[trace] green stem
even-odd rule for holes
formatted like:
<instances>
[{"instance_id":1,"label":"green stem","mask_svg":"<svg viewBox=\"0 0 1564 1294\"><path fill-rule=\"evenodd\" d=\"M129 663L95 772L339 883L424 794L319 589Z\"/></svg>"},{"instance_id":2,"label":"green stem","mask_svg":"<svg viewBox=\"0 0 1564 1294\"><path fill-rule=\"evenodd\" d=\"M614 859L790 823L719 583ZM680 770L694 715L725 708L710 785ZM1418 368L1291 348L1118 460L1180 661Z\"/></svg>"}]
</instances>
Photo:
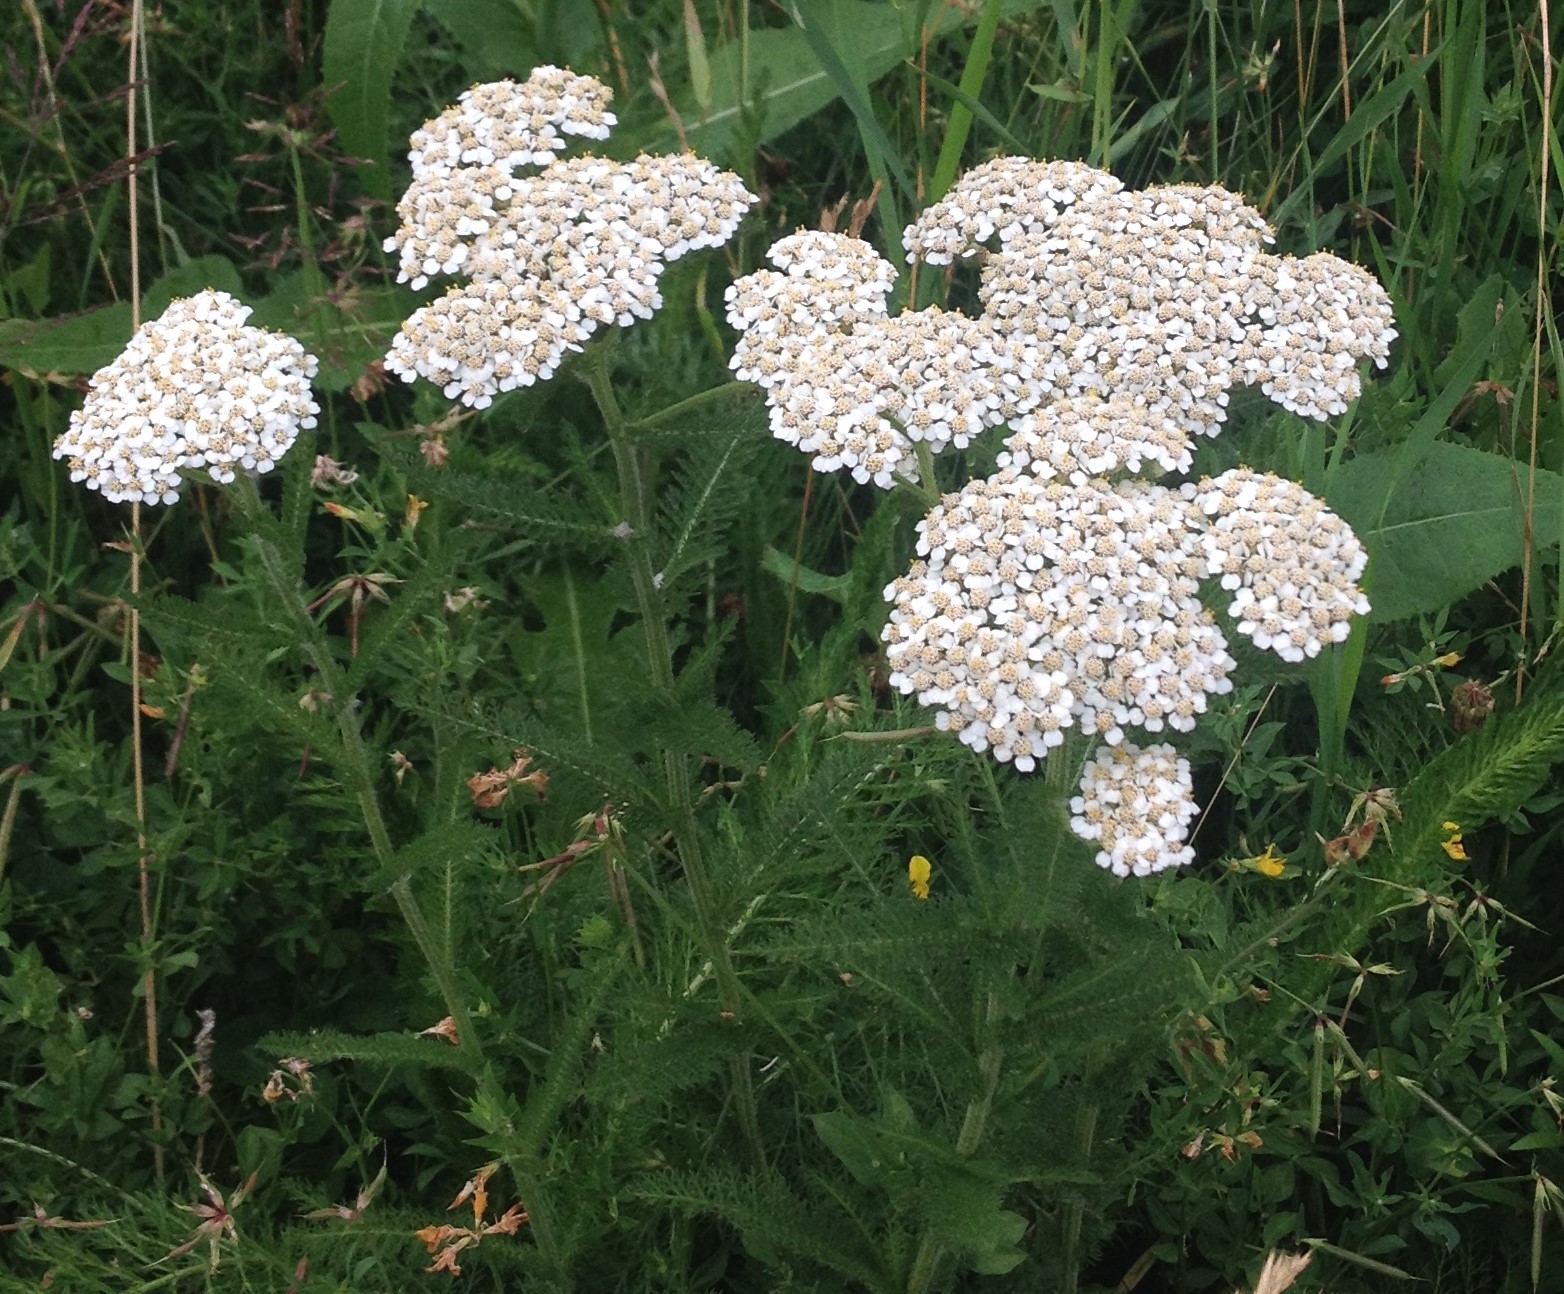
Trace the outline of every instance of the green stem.
<instances>
[{"instance_id":1,"label":"green stem","mask_svg":"<svg viewBox=\"0 0 1564 1294\"><path fill-rule=\"evenodd\" d=\"M1080 1260L1080 1239L1084 1214L1084 1201L1076 1197L1064 1205L1060 1226L1060 1294L1075 1294L1078 1288ZM1086 1095L1077 1112L1073 1147L1083 1171L1089 1160L1095 1136L1095 1128L1100 1110L1098 1101ZM1097 1066L1095 1056L1089 1056L1083 1077L1082 1091L1087 1094L1093 1089Z\"/></svg>"},{"instance_id":2,"label":"green stem","mask_svg":"<svg viewBox=\"0 0 1564 1294\"><path fill-rule=\"evenodd\" d=\"M915 481L899 474L894 476L895 483L903 492L912 496L927 512L939 504L942 497L938 485L932 454L925 442L915 440L914 447L919 469L919 479Z\"/></svg>"},{"instance_id":3,"label":"green stem","mask_svg":"<svg viewBox=\"0 0 1564 1294\"><path fill-rule=\"evenodd\" d=\"M1001 1075L1002 1049L998 1042L999 1001L997 993L991 991L987 995L982 1031L983 1043L978 1056L979 1088L969 1102L956 1143L956 1154L968 1158L975 1153L982 1141ZM932 1230L925 1232L914 1260L907 1287L908 1294L927 1294L939 1270L946 1251L935 1240Z\"/></svg>"},{"instance_id":4,"label":"green stem","mask_svg":"<svg viewBox=\"0 0 1564 1294\"><path fill-rule=\"evenodd\" d=\"M355 707L346 689L346 676L337 663L308 610L295 579L290 577L280 550L265 534L278 524L261 503L254 481L242 477L233 491L253 529L255 546L268 582L331 701L341 737L338 768L358 800L375 857L385 872L394 864L394 851L375 788L373 771ZM413 893L409 878L403 875L389 890L437 985L462 1047L469 1048L481 1072L497 1083L497 1077L487 1061L483 1044L459 991L448 950L441 948ZM570 1289L568 1272L552 1227L548 1201L541 1181L509 1155L503 1156L529 1202L529 1229L540 1252L554 1269L561 1289Z\"/></svg>"},{"instance_id":5,"label":"green stem","mask_svg":"<svg viewBox=\"0 0 1564 1294\"><path fill-rule=\"evenodd\" d=\"M308 201L299 150L290 143L288 148L294 185L299 244L303 255L303 265L313 339L317 349L324 345L326 338L325 320L320 306L326 294L326 283L315 255Z\"/></svg>"},{"instance_id":6,"label":"green stem","mask_svg":"<svg viewBox=\"0 0 1564 1294\"><path fill-rule=\"evenodd\" d=\"M627 545L634 591L646 641L649 673L654 687L670 697L674 691L673 655L667 628L667 608L652 566L650 545L652 512L640 451L630 440L628 423L614 393L606 346L590 349L583 364L584 378L602 415L618 471L623 528L619 532ZM674 820L673 833L681 868L690 894L696 928L712 965L724 1017L737 1019L743 998L721 924L716 918L694 816L688 765L682 752L663 751L664 776ZM744 1052L734 1056L730 1067L739 1122L758 1165L765 1162L748 1055Z\"/></svg>"},{"instance_id":7,"label":"green stem","mask_svg":"<svg viewBox=\"0 0 1564 1294\"><path fill-rule=\"evenodd\" d=\"M880 730L846 731L836 734L830 739L859 744L895 744L911 742L936 735L940 731L935 725L926 725L917 727L895 730Z\"/></svg>"},{"instance_id":8,"label":"green stem","mask_svg":"<svg viewBox=\"0 0 1564 1294\"><path fill-rule=\"evenodd\" d=\"M747 381L733 381L704 391L668 406L635 422L630 429L640 431L674 421L707 405L737 396L744 393L757 394L759 389Z\"/></svg>"}]
</instances>

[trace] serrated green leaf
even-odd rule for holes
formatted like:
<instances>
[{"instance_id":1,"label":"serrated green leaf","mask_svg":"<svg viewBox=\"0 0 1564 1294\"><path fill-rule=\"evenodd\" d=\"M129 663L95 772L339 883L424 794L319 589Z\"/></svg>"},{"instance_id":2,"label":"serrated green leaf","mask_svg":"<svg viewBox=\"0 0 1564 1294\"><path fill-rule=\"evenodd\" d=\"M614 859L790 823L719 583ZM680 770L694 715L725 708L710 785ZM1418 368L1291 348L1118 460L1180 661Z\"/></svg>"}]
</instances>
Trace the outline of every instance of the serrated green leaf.
<instances>
[{"instance_id":1,"label":"serrated green leaf","mask_svg":"<svg viewBox=\"0 0 1564 1294\"><path fill-rule=\"evenodd\" d=\"M90 374L114 360L132 336L130 304L122 302L83 314L46 320L0 320L0 364L29 376Z\"/></svg>"},{"instance_id":2,"label":"serrated green leaf","mask_svg":"<svg viewBox=\"0 0 1564 1294\"><path fill-rule=\"evenodd\" d=\"M415 1032L354 1035L332 1030L308 1033L276 1033L263 1036L255 1045L262 1051L278 1056L296 1057L317 1064L343 1060L385 1067L406 1065L421 1068L472 1070L475 1066L475 1057L437 1037L420 1037Z\"/></svg>"}]
</instances>

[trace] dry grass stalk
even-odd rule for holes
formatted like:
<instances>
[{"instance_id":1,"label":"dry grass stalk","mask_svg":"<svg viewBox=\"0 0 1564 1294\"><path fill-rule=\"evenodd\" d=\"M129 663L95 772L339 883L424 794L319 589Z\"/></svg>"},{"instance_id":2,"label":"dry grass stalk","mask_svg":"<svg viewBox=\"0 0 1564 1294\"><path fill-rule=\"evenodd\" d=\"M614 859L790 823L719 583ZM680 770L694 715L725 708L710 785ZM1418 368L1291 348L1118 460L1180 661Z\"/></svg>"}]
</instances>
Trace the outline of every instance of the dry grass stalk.
<instances>
[{"instance_id":1,"label":"dry grass stalk","mask_svg":"<svg viewBox=\"0 0 1564 1294\"><path fill-rule=\"evenodd\" d=\"M1252 1294L1281 1294L1290 1289L1310 1263L1312 1253L1286 1254L1274 1250L1267 1258ZM1244 1294L1241 1289L1237 1294Z\"/></svg>"}]
</instances>

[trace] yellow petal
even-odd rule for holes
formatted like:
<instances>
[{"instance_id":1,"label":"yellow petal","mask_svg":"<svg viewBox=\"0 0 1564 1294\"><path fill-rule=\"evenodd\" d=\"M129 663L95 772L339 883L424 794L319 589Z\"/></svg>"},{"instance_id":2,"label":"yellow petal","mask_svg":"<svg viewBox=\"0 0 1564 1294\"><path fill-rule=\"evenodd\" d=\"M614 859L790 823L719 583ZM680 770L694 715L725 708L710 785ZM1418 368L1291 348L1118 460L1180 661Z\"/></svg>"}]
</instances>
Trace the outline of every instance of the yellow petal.
<instances>
[{"instance_id":1,"label":"yellow petal","mask_svg":"<svg viewBox=\"0 0 1564 1294\"><path fill-rule=\"evenodd\" d=\"M1442 825L1443 830L1449 832L1459 832L1461 829L1458 823L1450 821L1445 821Z\"/></svg>"},{"instance_id":2,"label":"yellow petal","mask_svg":"<svg viewBox=\"0 0 1564 1294\"><path fill-rule=\"evenodd\" d=\"M929 860L921 855L914 855L910 860L908 866L908 877L915 897L920 900L927 900L929 893L929 884L931 876L931 865Z\"/></svg>"}]
</instances>

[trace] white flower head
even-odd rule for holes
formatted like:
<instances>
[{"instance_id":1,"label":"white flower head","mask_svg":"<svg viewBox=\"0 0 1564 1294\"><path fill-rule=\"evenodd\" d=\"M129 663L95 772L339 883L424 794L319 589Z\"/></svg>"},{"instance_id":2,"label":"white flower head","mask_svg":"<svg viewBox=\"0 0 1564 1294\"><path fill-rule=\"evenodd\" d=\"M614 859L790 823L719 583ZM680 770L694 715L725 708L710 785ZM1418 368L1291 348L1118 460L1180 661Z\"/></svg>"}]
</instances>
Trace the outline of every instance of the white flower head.
<instances>
[{"instance_id":1,"label":"white flower head","mask_svg":"<svg viewBox=\"0 0 1564 1294\"><path fill-rule=\"evenodd\" d=\"M251 309L222 291L208 290L172 302L158 319L142 325L118 357L91 377L88 396L53 446L53 457L67 460L72 477L115 502L173 503L178 500L183 471L204 469L219 483L231 482L239 470L255 474L269 471L294 443L300 430L314 427L319 410L309 386L319 364L294 338L246 325Z\"/></svg>"},{"instance_id":2,"label":"white flower head","mask_svg":"<svg viewBox=\"0 0 1564 1294\"><path fill-rule=\"evenodd\" d=\"M1120 403L1161 428L1176 427L1184 436L1215 435L1226 421L1229 391L1234 384L1253 384L1289 410L1320 419L1343 411L1360 390L1359 361L1370 358L1383 368L1395 335L1389 297L1371 275L1328 253L1299 260L1271 255L1272 233L1259 213L1222 187L1169 186L1129 192L1109 174L1079 164L1002 158L975 168L906 230L908 253L937 265L959 257L981 260L980 300L994 332L996 359L1011 397L1025 413L1054 400L1084 397ZM1175 451L1146 459L1166 471L1188 470L1187 452Z\"/></svg>"},{"instance_id":3,"label":"white flower head","mask_svg":"<svg viewBox=\"0 0 1564 1294\"><path fill-rule=\"evenodd\" d=\"M885 300L894 283L895 269L863 240L835 233L800 232L775 244L767 255L781 272L763 269L738 280L727 290L728 319L742 334L730 363L737 376L765 389L773 436L810 454L819 471L848 470L857 481L890 489L898 478L918 480L917 444L936 454L949 447L964 448L980 432L1018 414L1000 381L987 322L935 307L888 316Z\"/></svg>"},{"instance_id":4,"label":"white flower head","mask_svg":"<svg viewBox=\"0 0 1564 1294\"><path fill-rule=\"evenodd\" d=\"M1199 601L1199 578L1206 570L1190 511L1179 493L1140 481L1067 485L1008 469L946 497L919 525L918 561L885 591L893 609L883 632L892 686L936 710L936 726L957 733L966 745L1030 772L1072 725L1111 745L1124 741L1126 729L1191 731L1211 696L1230 692L1233 662L1216 622Z\"/></svg>"},{"instance_id":5,"label":"white flower head","mask_svg":"<svg viewBox=\"0 0 1564 1294\"><path fill-rule=\"evenodd\" d=\"M1020 233L1055 225L1073 204L1120 191L1123 184L1108 173L1080 163L1065 161L1041 162L1019 157L998 157L968 170L942 199L928 207L904 232L903 244L909 257L935 265L978 256L995 237L1004 245Z\"/></svg>"},{"instance_id":6,"label":"white flower head","mask_svg":"<svg viewBox=\"0 0 1564 1294\"><path fill-rule=\"evenodd\" d=\"M459 276L469 280L408 318L387 356L386 368L411 383L420 376L440 384L447 397L481 409L501 393L549 378L563 358L604 325L626 326L650 316L663 304L658 284L668 264L692 252L725 244L755 200L737 177L691 154L642 155L627 164L595 157L559 158L567 134L604 139L616 119L605 110L611 93L602 83L553 68L540 68L526 81L475 86L451 109L413 135L413 180L398 203L399 227L384 247L399 254L399 279L419 290L432 278Z\"/></svg>"},{"instance_id":7,"label":"white flower head","mask_svg":"<svg viewBox=\"0 0 1564 1294\"><path fill-rule=\"evenodd\" d=\"M523 83L508 79L473 86L462 94L457 103L411 135L409 158L415 178L465 167L495 165L507 172L523 167L546 166L567 146L566 134L599 141L607 138L617 119L608 109L613 93L599 81L552 66L539 66Z\"/></svg>"},{"instance_id":8,"label":"white flower head","mask_svg":"<svg viewBox=\"0 0 1564 1294\"><path fill-rule=\"evenodd\" d=\"M1101 843L1096 862L1119 877L1144 876L1193 862L1194 852L1187 842L1189 824L1199 809L1194 800L1190 766L1170 745L1161 744L1143 748L1127 744L1101 747L1083 769L1079 793L1070 801L1072 831L1085 840Z\"/></svg>"},{"instance_id":9,"label":"white flower head","mask_svg":"<svg viewBox=\"0 0 1564 1294\"><path fill-rule=\"evenodd\" d=\"M1347 640L1351 619L1370 611L1368 600L1356 583L1367 565L1367 553L1349 526L1308 491L1286 479L1241 468L1183 487L1182 493L1196 512L1208 520L1201 540L1208 571L1232 597L1226 611L1256 646L1295 663L1318 655L1325 645Z\"/></svg>"}]
</instances>

